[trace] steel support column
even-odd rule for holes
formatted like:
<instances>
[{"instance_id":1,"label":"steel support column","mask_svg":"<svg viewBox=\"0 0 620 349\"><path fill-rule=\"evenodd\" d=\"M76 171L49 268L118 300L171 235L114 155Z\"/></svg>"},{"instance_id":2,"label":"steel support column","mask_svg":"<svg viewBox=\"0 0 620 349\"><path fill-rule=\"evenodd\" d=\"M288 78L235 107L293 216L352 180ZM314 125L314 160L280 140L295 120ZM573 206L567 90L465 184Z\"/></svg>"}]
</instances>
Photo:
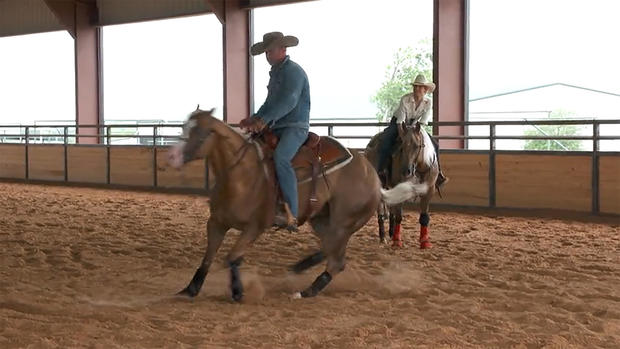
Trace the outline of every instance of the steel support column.
<instances>
[{"instance_id":1,"label":"steel support column","mask_svg":"<svg viewBox=\"0 0 620 349\"><path fill-rule=\"evenodd\" d=\"M94 25L99 17L95 1L75 1L45 0L46 4L59 21L74 39L75 79L75 93L77 134L82 136L97 135L99 131L99 126L103 124L101 74L101 46L100 29ZM92 144L99 143L99 137L77 137L77 143ZM78 127L82 125L96 126L98 127Z\"/></svg>"},{"instance_id":2,"label":"steel support column","mask_svg":"<svg viewBox=\"0 0 620 349\"><path fill-rule=\"evenodd\" d=\"M250 35L250 17L249 10L241 5L246 5L247 1L243 0L205 0L222 24L223 40L224 94L224 121L228 123L238 123L244 118L250 116L250 78L250 59L249 55Z\"/></svg>"},{"instance_id":3,"label":"steel support column","mask_svg":"<svg viewBox=\"0 0 620 349\"><path fill-rule=\"evenodd\" d=\"M228 123L237 123L250 115L250 58L249 54L250 36L250 29L249 10L240 8L245 1L237 0L225 1L225 22L223 26L224 88L224 120Z\"/></svg>"},{"instance_id":4,"label":"steel support column","mask_svg":"<svg viewBox=\"0 0 620 349\"><path fill-rule=\"evenodd\" d=\"M433 121L466 121L467 96L466 81L467 77L466 50L468 0L434 0L433 76L437 86L434 95ZM442 136L455 136L464 135L465 128L461 126L440 126L434 125L433 130L434 134ZM440 140L441 148L464 148L464 140Z\"/></svg>"},{"instance_id":5,"label":"steel support column","mask_svg":"<svg viewBox=\"0 0 620 349\"><path fill-rule=\"evenodd\" d=\"M85 125L98 126L94 128L78 127L77 135L98 135L99 127L103 124L101 70L101 29L93 25L97 17L96 3L75 2L75 73L76 89L76 122L78 126ZM99 143L100 137L78 137L76 142L90 144Z\"/></svg>"}]
</instances>

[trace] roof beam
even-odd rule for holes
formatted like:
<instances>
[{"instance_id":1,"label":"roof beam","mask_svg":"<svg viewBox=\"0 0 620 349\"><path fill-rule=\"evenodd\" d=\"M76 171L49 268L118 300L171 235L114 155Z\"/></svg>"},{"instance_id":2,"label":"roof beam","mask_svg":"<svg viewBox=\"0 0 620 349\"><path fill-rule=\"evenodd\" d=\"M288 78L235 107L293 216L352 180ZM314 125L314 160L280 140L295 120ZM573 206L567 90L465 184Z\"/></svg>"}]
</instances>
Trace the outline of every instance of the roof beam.
<instances>
[{"instance_id":1,"label":"roof beam","mask_svg":"<svg viewBox=\"0 0 620 349\"><path fill-rule=\"evenodd\" d=\"M106 0L97 0L97 5L99 12L98 25L103 26L108 25L134 23L146 21L174 18L186 16L200 15L204 14L211 13L207 0Z\"/></svg>"},{"instance_id":2,"label":"roof beam","mask_svg":"<svg viewBox=\"0 0 620 349\"><path fill-rule=\"evenodd\" d=\"M54 15L60 23L69 33L74 39L76 38L75 19L75 3L72 1L46 0L44 2Z\"/></svg>"},{"instance_id":3,"label":"roof beam","mask_svg":"<svg viewBox=\"0 0 620 349\"><path fill-rule=\"evenodd\" d=\"M283 5L312 1L318 1L316 0L243 0L243 8L253 8L271 6Z\"/></svg>"},{"instance_id":4,"label":"roof beam","mask_svg":"<svg viewBox=\"0 0 620 349\"><path fill-rule=\"evenodd\" d=\"M225 12L226 5L225 0L205 0L205 1L207 5L210 9L216 16L220 22L220 23L225 24L226 19Z\"/></svg>"},{"instance_id":5,"label":"roof beam","mask_svg":"<svg viewBox=\"0 0 620 349\"><path fill-rule=\"evenodd\" d=\"M68 0L43 0L47 6L55 16L59 22L69 33L75 40L76 37L76 10L77 2L74 0L66 1ZM98 10L94 0L88 1L81 0L80 3L81 8L84 8L88 13L88 21L90 24L94 24L98 22Z\"/></svg>"},{"instance_id":6,"label":"roof beam","mask_svg":"<svg viewBox=\"0 0 620 349\"><path fill-rule=\"evenodd\" d=\"M48 32L62 30L64 29L54 14L50 10L43 1L37 0L0 0L0 37Z\"/></svg>"}]
</instances>

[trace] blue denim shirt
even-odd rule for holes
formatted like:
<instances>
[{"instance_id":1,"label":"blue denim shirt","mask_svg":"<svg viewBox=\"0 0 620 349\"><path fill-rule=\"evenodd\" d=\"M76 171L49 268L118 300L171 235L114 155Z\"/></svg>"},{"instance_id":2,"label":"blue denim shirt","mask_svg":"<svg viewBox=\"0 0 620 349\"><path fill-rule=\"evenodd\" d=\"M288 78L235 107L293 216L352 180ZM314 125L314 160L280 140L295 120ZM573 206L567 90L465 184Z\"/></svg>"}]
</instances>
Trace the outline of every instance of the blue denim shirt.
<instances>
[{"instance_id":1,"label":"blue denim shirt","mask_svg":"<svg viewBox=\"0 0 620 349\"><path fill-rule=\"evenodd\" d=\"M256 113L255 116L260 118L273 129L289 127L293 127L309 129L310 96L308 79L304 70L296 63L290 60L288 55L282 62L271 67L270 78L268 86L268 94L266 100Z\"/></svg>"}]
</instances>

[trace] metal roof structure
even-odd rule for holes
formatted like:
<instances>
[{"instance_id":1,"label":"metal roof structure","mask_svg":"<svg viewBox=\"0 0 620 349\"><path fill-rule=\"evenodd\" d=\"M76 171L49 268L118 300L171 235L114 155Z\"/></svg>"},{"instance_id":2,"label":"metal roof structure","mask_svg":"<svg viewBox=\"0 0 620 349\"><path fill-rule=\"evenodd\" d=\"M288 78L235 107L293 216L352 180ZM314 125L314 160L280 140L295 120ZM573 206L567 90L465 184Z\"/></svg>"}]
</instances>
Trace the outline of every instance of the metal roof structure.
<instances>
[{"instance_id":1,"label":"metal roof structure","mask_svg":"<svg viewBox=\"0 0 620 349\"><path fill-rule=\"evenodd\" d=\"M211 13L215 14L222 25L224 66L223 83L224 90L223 117L226 122L235 123L252 114L252 61L249 52L253 34L252 8L290 4L314 0L0 0L0 37L65 30L74 38L76 125L103 125L102 41L101 32L104 26ZM432 0L434 9L433 22L433 79L437 86L434 93L433 121L463 121L467 111L468 92L466 86L467 74L467 48L469 0ZM462 126L442 126L441 133L445 135L461 135L464 131ZM348 16L355 15L355 7L340 14L345 22ZM88 134L96 129L78 127L79 134ZM460 147L464 146L461 139L441 141L445 143L453 142ZM376 0L371 6L390 6ZM434 134L440 133L439 129L435 126Z\"/></svg>"},{"instance_id":2,"label":"metal roof structure","mask_svg":"<svg viewBox=\"0 0 620 349\"><path fill-rule=\"evenodd\" d=\"M94 26L100 26L129 23L177 17L215 13L222 22L225 0L0 0L0 37L47 32L67 29L70 33L74 34L74 28L67 28L67 23L73 22L71 18L64 18L72 12L71 8L77 5L85 5L91 8L90 24ZM277 5L299 2L309 0L243 0L240 7L247 9L266 6Z\"/></svg>"},{"instance_id":3,"label":"metal roof structure","mask_svg":"<svg viewBox=\"0 0 620 349\"><path fill-rule=\"evenodd\" d=\"M547 84L511 91L491 95L470 99L470 102L487 99L523 92L533 90L540 89L553 86L563 86L587 91L609 95L617 97L620 97L620 94L599 90L570 84L558 82L555 83Z\"/></svg>"}]
</instances>

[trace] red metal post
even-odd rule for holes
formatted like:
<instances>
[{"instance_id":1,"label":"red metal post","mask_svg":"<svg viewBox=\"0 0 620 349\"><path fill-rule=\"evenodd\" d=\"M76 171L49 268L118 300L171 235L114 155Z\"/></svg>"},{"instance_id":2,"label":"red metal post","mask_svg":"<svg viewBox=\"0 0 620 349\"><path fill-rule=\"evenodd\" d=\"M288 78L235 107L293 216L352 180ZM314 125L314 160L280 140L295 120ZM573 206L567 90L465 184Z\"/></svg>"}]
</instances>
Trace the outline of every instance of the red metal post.
<instances>
[{"instance_id":1,"label":"red metal post","mask_svg":"<svg viewBox=\"0 0 620 349\"><path fill-rule=\"evenodd\" d=\"M434 0L434 32L433 55L434 62L433 73L437 87L434 93L434 121L465 121L467 108L466 71L466 48L467 0ZM465 128L461 126L444 126L440 127L434 126L433 133L442 136L455 136L464 135ZM464 148L464 140L440 140L441 148Z\"/></svg>"},{"instance_id":2,"label":"red metal post","mask_svg":"<svg viewBox=\"0 0 620 349\"><path fill-rule=\"evenodd\" d=\"M249 10L241 7L244 1L238 0L225 1L225 22L223 23L224 77L224 120L228 123L238 123L243 119L249 116L250 112L250 70L249 66L250 58L249 54L250 36L250 29Z\"/></svg>"},{"instance_id":3,"label":"red metal post","mask_svg":"<svg viewBox=\"0 0 620 349\"><path fill-rule=\"evenodd\" d=\"M78 127L82 125L99 126L103 124L101 74L101 50L100 29L94 25L98 17L98 10L94 1L45 0L46 4L59 21L74 39L75 83L76 122L78 135L97 135L99 127ZM76 142L86 144L94 144L99 143L99 137L78 137Z\"/></svg>"},{"instance_id":4,"label":"red metal post","mask_svg":"<svg viewBox=\"0 0 620 349\"><path fill-rule=\"evenodd\" d=\"M75 65L76 97L76 122L78 126L85 125L99 126L103 124L102 105L101 72L101 50L100 29L93 25L97 12L96 5L92 3L75 2ZM78 135L94 135L98 134L98 128L90 128L78 127ZM78 137L78 143L92 144L99 143L99 137Z\"/></svg>"}]
</instances>

